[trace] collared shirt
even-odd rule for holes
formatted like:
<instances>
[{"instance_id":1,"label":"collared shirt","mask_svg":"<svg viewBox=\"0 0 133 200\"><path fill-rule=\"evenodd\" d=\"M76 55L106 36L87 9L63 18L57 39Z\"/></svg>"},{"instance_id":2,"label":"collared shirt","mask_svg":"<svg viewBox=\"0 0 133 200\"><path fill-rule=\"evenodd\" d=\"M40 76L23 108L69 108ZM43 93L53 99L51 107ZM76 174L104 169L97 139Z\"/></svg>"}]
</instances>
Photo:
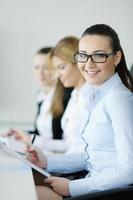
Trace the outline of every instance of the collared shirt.
<instances>
[{"instance_id":1,"label":"collared shirt","mask_svg":"<svg viewBox=\"0 0 133 200\"><path fill-rule=\"evenodd\" d=\"M84 147L84 143L81 137L81 134L83 130L89 114L89 110L90 106L86 107L86 102L90 103L90 97L94 94L94 90L87 82L79 89L74 89L74 91L73 91L67 107L61 121L63 131L64 135L64 138L66 146L66 153L69 153L82 152Z\"/></svg>"},{"instance_id":2,"label":"collared shirt","mask_svg":"<svg viewBox=\"0 0 133 200\"><path fill-rule=\"evenodd\" d=\"M63 139L61 140L51 140L49 139L44 141L44 148L50 151L61 153L70 153L79 152L83 151L84 145L83 141L81 137L81 133L83 129L87 119L88 119L89 109L86 109L86 104L85 106L86 101L89 102L90 102L90 97L93 93L94 95L94 90L88 83L84 83L82 87L79 89L74 89L71 94L71 98L70 99L67 106L62 118L61 122L63 131Z\"/></svg>"},{"instance_id":3,"label":"collared shirt","mask_svg":"<svg viewBox=\"0 0 133 200\"><path fill-rule=\"evenodd\" d=\"M85 131L82 136L84 138L86 151L81 154L77 154L58 158L48 158L48 171L57 171L66 172L75 171L81 169L85 169L89 171L89 175L82 179L70 181L69 188L71 195L74 196L85 194L90 192L112 188L119 187L133 183L133 95L123 84L117 73L96 89L94 103L92 112L87 126Z\"/></svg>"}]
</instances>

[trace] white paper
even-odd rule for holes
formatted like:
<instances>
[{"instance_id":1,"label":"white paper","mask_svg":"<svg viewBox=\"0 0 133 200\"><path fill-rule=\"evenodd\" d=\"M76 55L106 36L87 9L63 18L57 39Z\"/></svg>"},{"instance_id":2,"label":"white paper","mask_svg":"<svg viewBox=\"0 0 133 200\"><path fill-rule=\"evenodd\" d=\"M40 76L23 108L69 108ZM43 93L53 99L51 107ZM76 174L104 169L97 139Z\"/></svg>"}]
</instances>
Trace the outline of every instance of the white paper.
<instances>
[{"instance_id":1,"label":"white paper","mask_svg":"<svg viewBox=\"0 0 133 200\"><path fill-rule=\"evenodd\" d=\"M25 164L31 167L32 168L33 168L42 174L46 177L49 177L50 175L47 171L39 167L28 160L27 161L26 155L21 155L20 153L16 152L10 148L5 145L1 140L0 142L0 148L4 151L11 155L20 160Z\"/></svg>"},{"instance_id":2,"label":"white paper","mask_svg":"<svg viewBox=\"0 0 133 200\"><path fill-rule=\"evenodd\" d=\"M1 142L7 146L15 151L23 153L25 152L26 147L25 143L23 143L20 141L16 140L14 136L7 137L7 136L4 137L0 136L0 142Z\"/></svg>"}]
</instances>

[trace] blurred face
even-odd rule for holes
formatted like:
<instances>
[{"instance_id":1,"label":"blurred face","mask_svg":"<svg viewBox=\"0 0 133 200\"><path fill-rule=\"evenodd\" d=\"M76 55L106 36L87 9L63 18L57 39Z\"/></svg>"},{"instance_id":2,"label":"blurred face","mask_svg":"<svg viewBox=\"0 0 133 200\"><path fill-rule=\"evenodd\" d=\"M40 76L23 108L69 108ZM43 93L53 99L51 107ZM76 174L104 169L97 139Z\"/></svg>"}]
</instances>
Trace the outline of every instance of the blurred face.
<instances>
[{"instance_id":1,"label":"blurred face","mask_svg":"<svg viewBox=\"0 0 133 200\"><path fill-rule=\"evenodd\" d=\"M65 88L66 87L77 87L79 78L79 75L80 73L77 67L77 66L74 65L74 64L66 62L60 58L55 56L53 58L53 63L54 65L57 69L59 77Z\"/></svg>"},{"instance_id":2,"label":"blurred face","mask_svg":"<svg viewBox=\"0 0 133 200\"><path fill-rule=\"evenodd\" d=\"M55 70L50 68L48 65L48 54L44 55L46 54L36 54L34 59L35 73L37 80L40 86L49 86L53 85L53 84L56 80L57 79L56 76Z\"/></svg>"},{"instance_id":3,"label":"blurred face","mask_svg":"<svg viewBox=\"0 0 133 200\"><path fill-rule=\"evenodd\" d=\"M120 61L121 57L121 52L119 51L115 53L113 53L110 43L110 38L105 36L93 35L87 35L82 38L81 39L79 43L79 53L81 53L81 56L79 56L80 62L78 62L78 66L81 72L84 77L90 84L98 86L99 85L100 85L110 78L115 72L115 68ZM88 61L82 63L82 59L87 55L85 54L90 55L94 54L94 56L92 56L92 59L89 56ZM104 63L95 63L94 61L99 61L99 60L103 62ZM110 56L105 56L108 55Z\"/></svg>"}]
</instances>

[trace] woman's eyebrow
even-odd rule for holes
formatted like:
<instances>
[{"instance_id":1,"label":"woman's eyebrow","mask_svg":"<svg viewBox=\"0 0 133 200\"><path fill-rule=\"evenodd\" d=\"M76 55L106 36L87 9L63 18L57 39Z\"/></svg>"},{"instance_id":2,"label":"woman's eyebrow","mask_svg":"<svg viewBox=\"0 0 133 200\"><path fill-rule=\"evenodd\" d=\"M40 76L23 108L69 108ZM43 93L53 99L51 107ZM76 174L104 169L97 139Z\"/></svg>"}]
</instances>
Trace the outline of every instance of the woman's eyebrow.
<instances>
[{"instance_id":1,"label":"woman's eyebrow","mask_svg":"<svg viewBox=\"0 0 133 200\"><path fill-rule=\"evenodd\" d=\"M91 53L91 54L96 53L100 53L101 52L106 53L106 51L102 49L98 49L100 50L96 50ZM89 54L87 51L79 50L80 53L85 53Z\"/></svg>"},{"instance_id":2,"label":"woman's eyebrow","mask_svg":"<svg viewBox=\"0 0 133 200\"><path fill-rule=\"evenodd\" d=\"M93 53L97 53L101 52L105 53L106 51L102 49L98 50L93 51Z\"/></svg>"}]
</instances>

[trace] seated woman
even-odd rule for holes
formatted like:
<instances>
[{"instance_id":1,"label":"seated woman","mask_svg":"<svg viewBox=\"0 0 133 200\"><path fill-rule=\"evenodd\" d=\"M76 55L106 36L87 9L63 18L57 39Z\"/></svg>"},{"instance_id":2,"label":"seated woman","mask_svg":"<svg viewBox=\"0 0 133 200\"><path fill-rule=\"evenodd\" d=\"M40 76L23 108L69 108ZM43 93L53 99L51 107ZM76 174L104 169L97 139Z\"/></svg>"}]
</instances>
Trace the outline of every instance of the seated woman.
<instances>
[{"instance_id":1,"label":"seated woman","mask_svg":"<svg viewBox=\"0 0 133 200\"><path fill-rule=\"evenodd\" d=\"M127 67L124 55L117 33L109 26L105 24L96 24L86 29L81 38L79 44L79 50L75 55L75 59L78 64L78 67L86 80L90 84L95 88L95 94L91 106L91 112L87 126L82 136L85 146L83 153L58 156L45 156L41 151L41 150L29 148L28 150L29 154L28 159L37 165L48 170L50 172L56 171L57 172L67 172L65 173L86 169L88 173L85 178L70 181L70 180L63 178L50 176L52 177L45 179L45 183L49 183L50 187L43 186L37 187L37 189L39 200L61 200L63 197L72 196L72 197L84 194L89 194L95 191L99 191L114 188L121 187L133 183L133 106L133 79Z\"/></svg>"},{"instance_id":2,"label":"seated woman","mask_svg":"<svg viewBox=\"0 0 133 200\"><path fill-rule=\"evenodd\" d=\"M42 143L42 136L46 140L52 139L53 140L58 139L62 139L62 135L61 120L63 113L66 107L71 94L72 88L70 88L66 89L58 78L56 71L56 69L52 67L50 57L51 47L46 47L41 49L35 54L34 61L34 69L36 78L40 88L38 92L37 93L37 102L38 108L37 115L35 121L35 127L33 131L25 131L17 129L11 129L6 133L10 136L14 135L16 139L21 141L24 142L30 142L33 134L36 134L37 136L35 140L35 145L41 147ZM45 149L45 153L49 153L52 151L47 151L47 149Z\"/></svg>"},{"instance_id":3,"label":"seated woman","mask_svg":"<svg viewBox=\"0 0 133 200\"><path fill-rule=\"evenodd\" d=\"M61 140L51 140L53 139L46 140L44 137L42 149L46 149L53 152L59 153L66 153L66 154L74 152L79 152L83 150L83 142L81 138L81 133L87 120L88 120L89 109L86 109L85 105L84 104L85 100L88 104L89 103L89 99L92 94L95 91L91 89L91 88L86 82L79 70L73 56L76 51L78 50L78 46L79 40L77 37L73 36L66 36L58 42L51 52L51 58L53 62L53 65L57 70L59 77L60 80L66 89L67 88L73 87L74 89L71 94L68 104L61 120L61 122L63 133L63 139Z\"/></svg>"},{"instance_id":4,"label":"seated woman","mask_svg":"<svg viewBox=\"0 0 133 200\"><path fill-rule=\"evenodd\" d=\"M74 88L67 106L62 118L61 123L63 132L62 136L62 140L50 138L46 137L45 134L35 140L34 145L41 148L45 153L51 152L54 153L66 153L66 154L74 152L81 152L83 149L83 142L81 138L81 134L88 119L89 111L84 104L84 102L90 103L89 102L90 97L94 91L90 85L86 83L86 82L79 70L73 56L78 49L79 38L72 36L67 36L58 42L56 46L52 50L49 58L51 62L52 60L51 66L51 70L54 69L58 75L61 82L65 88ZM40 124L44 127L43 130L46 130L47 126L45 123L44 119L42 116ZM45 101L44 108L48 108ZM58 131L56 134L58 135Z\"/></svg>"}]
</instances>

